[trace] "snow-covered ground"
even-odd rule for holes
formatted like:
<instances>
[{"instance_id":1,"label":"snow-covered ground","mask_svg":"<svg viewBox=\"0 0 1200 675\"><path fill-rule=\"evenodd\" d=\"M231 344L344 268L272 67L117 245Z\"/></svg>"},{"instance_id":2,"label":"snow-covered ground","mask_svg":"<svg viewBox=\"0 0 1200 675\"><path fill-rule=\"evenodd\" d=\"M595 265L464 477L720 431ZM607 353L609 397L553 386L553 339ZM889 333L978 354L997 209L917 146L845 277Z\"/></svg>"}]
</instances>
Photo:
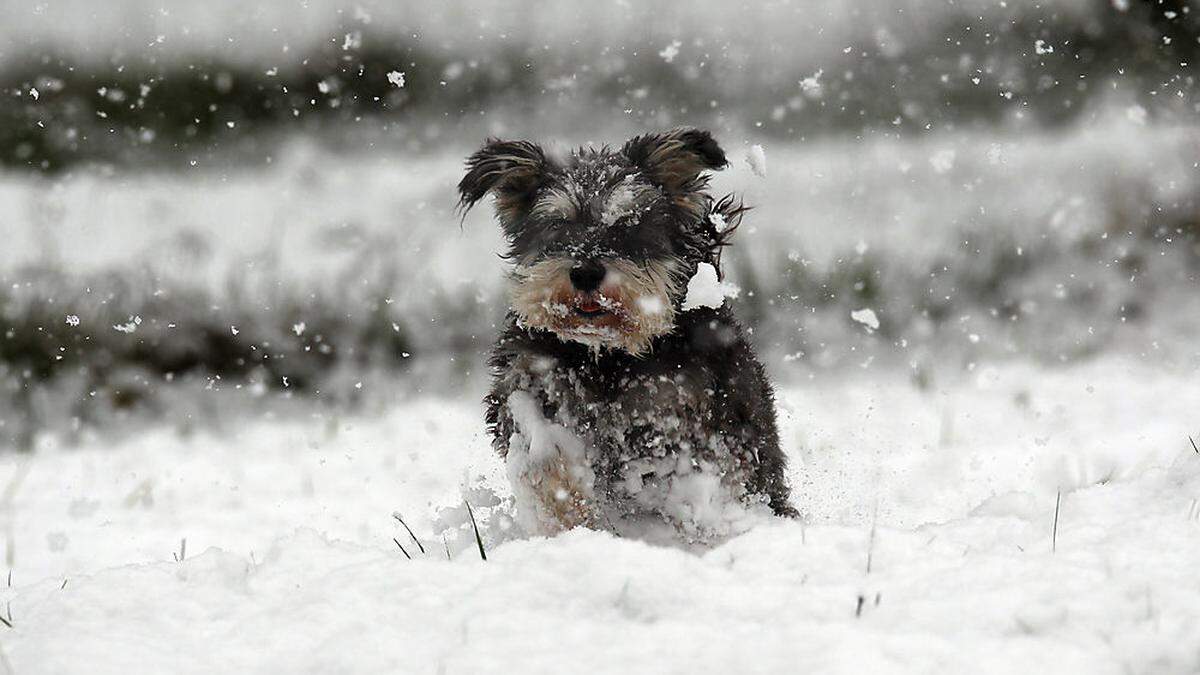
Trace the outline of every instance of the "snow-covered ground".
<instances>
[{"instance_id":1,"label":"snow-covered ground","mask_svg":"<svg viewBox=\"0 0 1200 675\"><path fill-rule=\"evenodd\" d=\"M0 626L0 672L758 672L1196 672L1200 667L1200 505L1200 456L1187 441L1198 434L1196 372L1169 371L1145 362L1111 356L1053 371L1021 364L980 366L961 379L922 391L889 370L829 373L781 392L779 408L801 522L767 521L733 540L700 551L666 548L581 530L551 539L520 539L504 533L507 488L499 461L489 452L475 398L417 399L377 418L260 419L222 433L152 430L125 440L0 457L0 515L13 580L4 594L12 627ZM470 500L485 532L487 561L477 555L461 503ZM428 551L424 556L392 516L401 513Z\"/></svg>"}]
</instances>

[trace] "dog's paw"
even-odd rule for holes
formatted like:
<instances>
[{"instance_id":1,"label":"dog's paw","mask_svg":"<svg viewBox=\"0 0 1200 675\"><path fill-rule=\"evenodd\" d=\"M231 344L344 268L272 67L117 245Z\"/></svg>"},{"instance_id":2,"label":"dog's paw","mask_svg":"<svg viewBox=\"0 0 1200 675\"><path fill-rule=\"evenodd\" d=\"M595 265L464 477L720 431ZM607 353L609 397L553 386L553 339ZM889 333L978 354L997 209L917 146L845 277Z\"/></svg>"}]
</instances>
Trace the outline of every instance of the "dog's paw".
<instances>
[{"instance_id":1,"label":"dog's paw","mask_svg":"<svg viewBox=\"0 0 1200 675\"><path fill-rule=\"evenodd\" d=\"M549 461L530 469L520 478L532 491L544 528L547 523L553 531L562 531L582 526L592 528L598 525L596 506L593 493L594 477L590 468L572 462L561 452Z\"/></svg>"},{"instance_id":2,"label":"dog's paw","mask_svg":"<svg viewBox=\"0 0 1200 675\"><path fill-rule=\"evenodd\" d=\"M564 427L545 418L535 398L527 392L517 391L509 395L508 406L514 424L506 458L506 467L517 501L523 525L532 530L552 534L577 527L596 527L600 521L595 497L595 477L584 441Z\"/></svg>"}]
</instances>

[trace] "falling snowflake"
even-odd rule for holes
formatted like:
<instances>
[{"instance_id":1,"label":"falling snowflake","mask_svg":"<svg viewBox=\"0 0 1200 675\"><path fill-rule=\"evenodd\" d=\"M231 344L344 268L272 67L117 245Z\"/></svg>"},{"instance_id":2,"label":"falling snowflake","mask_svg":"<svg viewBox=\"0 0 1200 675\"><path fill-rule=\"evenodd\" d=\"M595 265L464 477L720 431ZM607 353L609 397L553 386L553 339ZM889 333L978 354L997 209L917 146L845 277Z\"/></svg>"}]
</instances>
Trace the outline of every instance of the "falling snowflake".
<instances>
[{"instance_id":1,"label":"falling snowflake","mask_svg":"<svg viewBox=\"0 0 1200 675\"><path fill-rule=\"evenodd\" d=\"M823 69L818 69L814 74L801 80L800 83L801 90L806 94L815 97L821 94L822 87L820 80L823 74Z\"/></svg>"},{"instance_id":2,"label":"falling snowflake","mask_svg":"<svg viewBox=\"0 0 1200 675\"><path fill-rule=\"evenodd\" d=\"M403 88L405 85L405 73L401 71L392 71L387 74L387 81L398 88Z\"/></svg>"},{"instance_id":3,"label":"falling snowflake","mask_svg":"<svg viewBox=\"0 0 1200 675\"><path fill-rule=\"evenodd\" d=\"M753 144L747 151L745 160L754 174L762 178L766 178L766 159L764 150L761 144Z\"/></svg>"},{"instance_id":4,"label":"falling snowflake","mask_svg":"<svg viewBox=\"0 0 1200 675\"><path fill-rule=\"evenodd\" d=\"M682 42L678 40L674 40L657 54L667 63L672 63L675 58L679 53Z\"/></svg>"},{"instance_id":5,"label":"falling snowflake","mask_svg":"<svg viewBox=\"0 0 1200 675\"><path fill-rule=\"evenodd\" d=\"M142 318L139 316L132 316L125 324L113 325L113 329L123 333L130 334L134 333L142 322Z\"/></svg>"},{"instance_id":6,"label":"falling snowflake","mask_svg":"<svg viewBox=\"0 0 1200 675\"><path fill-rule=\"evenodd\" d=\"M873 310L868 308L857 310L853 310L850 315L852 320L862 324L867 327L868 331L872 332L878 329L880 325L879 319Z\"/></svg>"},{"instance_id":7,"label":"falling snowflake","mask_svg":"<svg viewBox=\"0 0 1200 675\"><path fill-rule=\"evenodd\" d=\"M74 327L80 325L80 318L76 315L72 314L67 316L65 321L67 325Z\"/></svg>"}]
</instances>

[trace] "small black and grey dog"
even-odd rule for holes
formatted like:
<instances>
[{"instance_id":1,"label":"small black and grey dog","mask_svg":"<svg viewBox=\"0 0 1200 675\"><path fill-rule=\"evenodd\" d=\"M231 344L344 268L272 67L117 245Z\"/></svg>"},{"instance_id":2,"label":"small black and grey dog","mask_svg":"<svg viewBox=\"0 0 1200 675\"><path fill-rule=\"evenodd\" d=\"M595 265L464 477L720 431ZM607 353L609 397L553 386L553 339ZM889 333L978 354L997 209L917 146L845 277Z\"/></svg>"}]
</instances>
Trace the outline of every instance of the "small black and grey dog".
<instances>
[{"instance_id":1,"label":"small black and grey dog","mask_svg":"<svg viewBox=\"0 0 1200 675\"><path fill-rule=\"evenodd\" d=\"M708 172L728 165L724 153L708 132L687 128L633 138L620 149L581 149L556 159L531 142L491 140L467 160L468 172L459 185L463 213L490 192L510 248L512 305L491 360L494 382L487 400L487 420L496 450L504 457L524 527L544 535L582 525L636 535L661 524L693 541L731 534L754 512L793 515L775 420L772 389L741 327L721 300L685 310L689 280L703 263L719 270L721 251L745 209L730 196L715 201L708 193Z\"/></svg>"}]
</instances>

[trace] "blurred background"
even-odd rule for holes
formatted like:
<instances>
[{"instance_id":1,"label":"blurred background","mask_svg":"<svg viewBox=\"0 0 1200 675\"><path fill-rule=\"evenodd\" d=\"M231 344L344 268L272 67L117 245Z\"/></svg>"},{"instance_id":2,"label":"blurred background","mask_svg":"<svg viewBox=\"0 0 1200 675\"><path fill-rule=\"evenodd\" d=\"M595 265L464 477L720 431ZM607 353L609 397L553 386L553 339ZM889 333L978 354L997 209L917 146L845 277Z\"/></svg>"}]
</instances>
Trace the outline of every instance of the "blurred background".
<instances>
[{"instance_id":1,"label":"blurred background","mask_svg":"<svg viewBox=\"0 0 1200 675\"><path fill-rule=\"evenodd\" d=\"M223 428L249 416L375 414L424 394L476 401L487 381L483 361L505 307L500 237L485 207L460 220L454 209L463 158L491 134L565 145L619 143L632 134L686 124L711 128L733 161L714 187L740 193L753 208L725 259L729 278L742 289L735 302L774 378L798 386L883 368L923 391L992 362L1019 361L1047 370L1112 353L1177 373L1197 369L1200 149L1196 76L1200 16L1182 0L823 0L757 3L600 1L591 3L355 1L4 0L0 13L0 449L19 452L124 434L149 422L189 434L198 428ZM756 144L764 150L765 171L752 171L745 158Z\"/></svg>"}]
</instances>

